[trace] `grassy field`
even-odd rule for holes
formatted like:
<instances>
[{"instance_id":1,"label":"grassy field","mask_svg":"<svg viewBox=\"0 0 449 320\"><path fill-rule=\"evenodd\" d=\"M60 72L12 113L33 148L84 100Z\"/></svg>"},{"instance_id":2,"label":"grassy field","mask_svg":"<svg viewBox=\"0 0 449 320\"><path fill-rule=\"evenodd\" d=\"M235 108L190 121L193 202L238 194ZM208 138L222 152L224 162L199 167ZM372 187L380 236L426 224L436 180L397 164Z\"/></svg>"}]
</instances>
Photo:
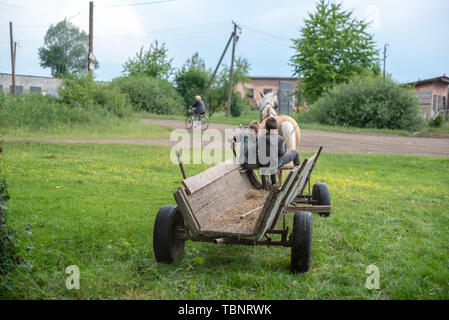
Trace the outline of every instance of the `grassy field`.
<instances>
[{"instance_id":1,"label":"grassy field","mask_svg":"<svg viewBox=\"0 0 449 320\"><path fill-rule=\"evenodd\" d=\"M328 220L315 216L311 270L307 274L296 275L289 272L290 252L289 248L230 246L187 242L183 260L172 265L156 264L152 248L152 233L155 216L160 205L175 203L172 194L180 184L180 169L168 161L169 147L158 146L18 143L6 142L0 166L10 185L9 222L18 232L24 264L0 279L0 294L1 298L150 299L443 299L449 299L449 159L411 156L336 154L324 153L317 165L313 181L324 181L330 186L332 196L333 214ZM81 290L66 290L64 268L74 264L81 269ZM372 263L380 269L380 290L365 289L366 269ZM205 165L186 166L188 176L206 169Z\"/></svg>"},{"instance_id":2,"label":"grassy field","mask_svg":"<svg viewBox=\"0 0 449 320\"><path fill-rule=\"evenodd\" d=\"M434 128L434 127L427 126L417 134L421 135L428 136L428 135L433 136L442 136L448 138L449 138L449 122L444 122L441 126L441 127Z\"/></svg>"},{"instance_id":3,"label":"grassy field","mask_svg":"<svg viewBox=\"0 0 449 320\"><path fill-rule=\"evenodd\" d=\"M51 126L52 125L44 126L38 129L26 127L16 127L0 128L0 136L17 137L35 137L58 138L81 138L85 139L116 138L123 138L136 139L140 138L151 139L169 139L172 128L162 126L145 124L139 121L142 119L140 113L128 118L120 119L115 117L103 118L93 126L91 123L79 124Z\"/></svg>"}]
</instances>

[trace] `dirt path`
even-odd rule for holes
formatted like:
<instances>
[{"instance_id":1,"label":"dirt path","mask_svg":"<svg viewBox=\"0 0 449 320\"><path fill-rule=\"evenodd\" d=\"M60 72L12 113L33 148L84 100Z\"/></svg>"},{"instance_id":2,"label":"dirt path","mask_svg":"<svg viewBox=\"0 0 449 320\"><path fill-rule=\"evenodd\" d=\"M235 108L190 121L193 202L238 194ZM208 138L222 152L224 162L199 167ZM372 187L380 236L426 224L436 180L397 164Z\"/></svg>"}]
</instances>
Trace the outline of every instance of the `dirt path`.
<instances>
[{"instance_id":1,"label":"dirt path","mask_svg":"<svg viewBox=\"0 0 449 320\"><path fill-rule=\"evenodd\" d=\"M340 152L363 153L367 154L372 153L395 154L422 155L449 157L449 138L408 137L384 134L358 133L342 133L321 131L305 130L301 130L301 139L300 150L305 152L316 151L319 146L323 146L326 152ZM103 143L126 144L153 145L172 145L177 142L171 142L167 139L87 139L65 138L58 139L48 138L23 138L3 137L2 140L7 141L28 141L53 143L57 142L66 143ZM152 126L152 124L166 126L176 129L185 129L184 121L176 120L144 119L141 121ZM218 129L224 135L225 129L238 129L238 126L233 125L210 123L209 128Z\"/></svg>"},{"instance_id":2,"label":"dirt path","mask_svg":"<svg viewBox=\"0 0 449 320\"><path fill-rule=\"evenodd\" d=\"M342 152L365 153L405 154L414 155L419 155L440 156L449 157L449 139L441 138L415 137L408 137L395 135L367 133L343 133L322 131L306 130L301 130L301 139L300 150L308 152L317 150L318 146L323 146L326 152ZM142 122L149 124L155 124L164 126L168 126L175 129L178 128L184 129L184 122L179 120L142 119ZM209 128L219 129L223 134L225 129L230 128L235 130L238 126L210 123Z\"/></svg>"}]
</instances>

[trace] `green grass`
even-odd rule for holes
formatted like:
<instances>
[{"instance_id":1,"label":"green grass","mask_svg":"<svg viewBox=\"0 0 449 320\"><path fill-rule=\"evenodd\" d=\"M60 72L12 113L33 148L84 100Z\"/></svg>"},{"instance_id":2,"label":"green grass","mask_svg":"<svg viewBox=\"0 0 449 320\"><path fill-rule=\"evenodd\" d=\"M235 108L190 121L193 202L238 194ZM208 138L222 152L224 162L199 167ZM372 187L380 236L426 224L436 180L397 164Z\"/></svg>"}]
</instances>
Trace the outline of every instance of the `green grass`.
<instances>
[{"instance_id":1,"label":"green grass","mask_svg":"<svg viewBox=\"0 0 449 320\"><path fill-rule=\"evenodd\" d=\"M26 263L0 279L0 296L4 298L147 299L437 299L449 299L449 159L411 156L338 154L324 153L318 162L312 182L325 181L331 189L333 211L330 219L315 217L312 252L313 263L310 272L300 275L289 273L290 248L230 246L187 242L183 260L171 265L155 263L152 247L152 233L155 216L160 206L174 203L173 192L181 185L179 168L168 161L169 147L159 146L19 143L6 142L0 167L10 183L9 222L17 230L22 254ZM74 264L81 269L81 290L66 290L64 268ZM380 290L365 290L366 267L375 263L380 269ZM185 167L189 176L206 169L205 165L190 165Z\"/></svg>"},{"instance_id":2,"label":"green grass","mask_svg":"<svg viewBox=\"0 0 449 320\"><path fill-rule=\"evenodd\" d=\"M361 128L337 126L324 125L317 123L299 122L298 123L301 129L306 130L316 130L333 132L352 133L368 133L389 134L393 134L407 136L411 134L409 131L403 130L375 129L377 128ZM224 112L215 113L209 118L211 123L221 123L234 125L238 125L242 124L247 125L254 120L260 120L260 113L257 111L244 111L240 117L231 117L227 118ZM185 120L185 116L179 115L166 115L146 114L142 114L143 118L174 120ZM295 115L291 116L295 118Z\"/></svg>"},{"instance_id":3,"label":"green grass","mask_svg":"<svg viewBox=\"0 0 449 320\"><path fill-rule=\"evenodd\" d=\"M57 138L72 138L95 139L108 138L137 139L141 138L148 139L169 139L172 128L155 125L151 125L140 122L140 114L135 116L122 119L114 117L107 117L100 120L96 123L76 123L68 125L45 126L38 129L26 127L9 127L0 129L0 136L13 137L34 137Z\"/></svg>"},{"instance_id":4,"label":"green grass","mask_svg":"<svg viewBox=\"0 0 449 320\"><path fill-rule=\"evenodd\" d=\"M439 127L435 128L428 125L424 126L424 128L418 132L418 135L427 136L443 136L441 137L449 138L449 122L445 122Z\"/></svg>"}]
</instances>

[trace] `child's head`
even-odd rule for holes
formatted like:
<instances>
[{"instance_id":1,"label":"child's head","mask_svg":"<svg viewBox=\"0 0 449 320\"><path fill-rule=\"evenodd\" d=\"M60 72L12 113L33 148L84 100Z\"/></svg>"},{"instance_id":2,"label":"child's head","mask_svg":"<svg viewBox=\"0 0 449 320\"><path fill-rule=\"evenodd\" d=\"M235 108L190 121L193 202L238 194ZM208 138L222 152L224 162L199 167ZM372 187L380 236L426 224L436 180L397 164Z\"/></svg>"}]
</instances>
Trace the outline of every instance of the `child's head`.
<instances>
[{"instance_id":1,"label":"child's head","mask_svg":"<svg viewBox=\"0 0 449 320\"><path fill-rule=\"evenodd\" d=\"M278 121L273 117L269 117L266 121L265 126L267 131L269 132L273 130L277 130L278 128Z\"/></svg>"},{"instance_id":2,"label":"child's head","mask_svg":"<svg viewBox=\"0 0 449 320\"><path fill-rule=\"evenodd\" d=\"M253 121L249 124L248 128L254 131L255 135L259 135L258 134L260 128L260 124L259 121Z\"/></svg>"}]
</instances>

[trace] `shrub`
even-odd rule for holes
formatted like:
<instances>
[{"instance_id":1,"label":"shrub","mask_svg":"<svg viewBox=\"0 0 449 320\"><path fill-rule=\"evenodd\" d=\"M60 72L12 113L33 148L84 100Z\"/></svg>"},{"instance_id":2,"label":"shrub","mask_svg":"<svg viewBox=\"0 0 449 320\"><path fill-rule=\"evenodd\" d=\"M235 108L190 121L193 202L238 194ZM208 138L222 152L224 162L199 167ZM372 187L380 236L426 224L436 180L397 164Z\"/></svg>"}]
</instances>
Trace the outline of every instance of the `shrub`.
<instances>
[{"instance_id":1,"label":"shrub","mask_svg":"<svg viewBox=\"0 0 449 320\"><path fill-rule=\"evenodd\" d=\"M113 80L113 85L117 86L122 92L127 94L130 102L135 111L145 111L158 114L181 114L185 110L184 101L183 99L170 82L166 80L144 76L131 76L127 77L121 77Z\"/></svg>"},{"instance_id":2,"label":"shrub","mask_svg":"<svg viewBox=\"0 0 449 320\"><path fill-rule=\"evenodd\" d=\"M4 275L9 271L12 266L20 262L19 256L16 250L16 240L14 237L14 231L10 227L7 222L7 211L6 202L10 199L7 190L8 186L5 179L2 176L0 171L0 275ZM0 155L1 153L1 145L0 147Z\"/></svg>"},{"instance_id":3,"label":"shrub","mask_svg":"<svg viewBox=\"0 0 449 320\"><path fill-rule=\"evenodd\" d=\"M117 86L109 84L96 83L91 86L89 94L92 98L94 102L94 104L120 117L124 117L129 116L133 112L132 107L128 100L127 95L121 92Z\"/></svg>"},{"instance_id":4,"label":"shrub","mask_svg":"<svg viewBox=\"0 0 449 320\"><path fill-rule=\"evenodd\" d=\"M80 107L87 108L93 106L93 101L89 94L89 86L90 80L87 75L81 74L74 74L72 75L67 75L58 89L58 93L62 102L74 107Z\"/></svg>"},{"instance_id":5,"label":"shrub","mask_svg":"<svg viewBox=\"0 0 449 320\"><path fill-rule=\"evenodd\" d=\"M434 127L434 128L441 127L441 124L442 126L444 120L442 115L441 114L439 115L434 119L430 121L429 122L429 126Z\"/></svg>"},{"instance_id":6,"label":"shrub","mask_svg":"<svg viewBox=\"0 0 449 320\"><path fill-rule=\"evenodd\" d=\"M127 96L121 92L119 88L113 85L104 83L94 82L85 74L74 74L66 77L63 81L58 91L61 101L68 105L76 108L79 107L87 109L92 108L98 108L110 111L111 112L120 117L128 116L132 113L132 109L127 100Z\"/></svg>"},{"instance_id":7,"label":"shrub","mask_svg":"<svg viewBox=\"0 0 449 320\"><path fill-rule=\"evenodd\" d=\"M355 78L347 83L339 85L330 90L313 105L311 110L313 118L322 124L361 127L414 130L418 128L422 120L420 116L421 112L418 98L413 90L401 86L390 79L383 79L379 77L364 77L362 78Z\"/></svg>"}]
</instances>

